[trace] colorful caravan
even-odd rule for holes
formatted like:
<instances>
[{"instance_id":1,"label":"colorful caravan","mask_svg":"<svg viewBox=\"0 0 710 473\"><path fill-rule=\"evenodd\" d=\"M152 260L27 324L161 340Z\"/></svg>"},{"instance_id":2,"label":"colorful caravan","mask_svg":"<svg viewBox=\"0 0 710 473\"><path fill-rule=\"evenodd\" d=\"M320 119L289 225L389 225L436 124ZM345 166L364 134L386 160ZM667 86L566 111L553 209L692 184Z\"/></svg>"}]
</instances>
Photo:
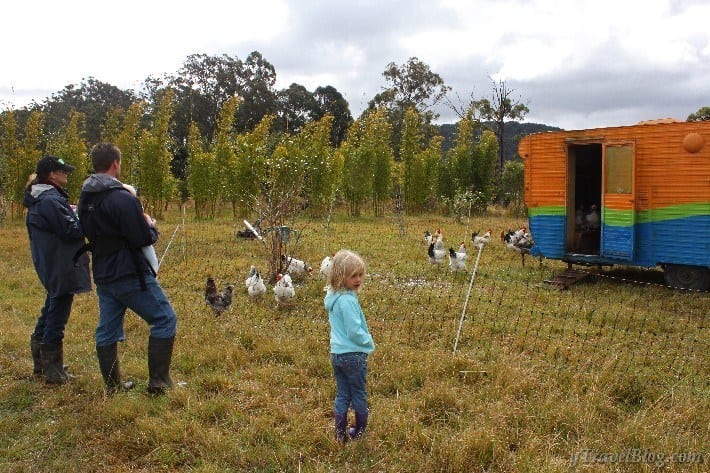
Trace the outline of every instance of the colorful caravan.
<instances>
[{"instance_id":1,"label":"colorful caravan","mask_svg":"<svg viewBox=\"0 0 710 473\"><path fill-rule=\"evenodd\" d=\"M710 289L710 122L683 122L667 119L629 126L531 134L521 140L518 150L525 163L525 203L528 208L530 230L536 243L534 252L547 257L581 265L628 265L644 267L662 266L667 284L677 287L704 290Z\"/></svg>"}]
</instances>

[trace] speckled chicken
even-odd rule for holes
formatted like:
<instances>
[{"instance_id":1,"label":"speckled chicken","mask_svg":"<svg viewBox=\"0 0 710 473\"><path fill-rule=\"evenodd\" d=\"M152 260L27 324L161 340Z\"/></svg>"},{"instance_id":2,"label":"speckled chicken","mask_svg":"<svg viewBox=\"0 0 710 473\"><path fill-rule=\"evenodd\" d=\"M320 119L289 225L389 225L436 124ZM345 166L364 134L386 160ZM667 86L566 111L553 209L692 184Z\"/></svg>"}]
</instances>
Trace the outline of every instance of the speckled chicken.
<instances>
[{"instance_id":1,"label":"speckled chicken","mask_svg":"<svg viewBox=\"0 0 710 473\"><path fill-rule=\"evenodd\" d=\"M207 304L212 310L216 317L220 315L230 307L232 302L233 289L233 285L227 285L222 292L218 291L217 287L213 278L209 276L207 279L205 293L205 300Z\"/></svg>"}]
</instances>

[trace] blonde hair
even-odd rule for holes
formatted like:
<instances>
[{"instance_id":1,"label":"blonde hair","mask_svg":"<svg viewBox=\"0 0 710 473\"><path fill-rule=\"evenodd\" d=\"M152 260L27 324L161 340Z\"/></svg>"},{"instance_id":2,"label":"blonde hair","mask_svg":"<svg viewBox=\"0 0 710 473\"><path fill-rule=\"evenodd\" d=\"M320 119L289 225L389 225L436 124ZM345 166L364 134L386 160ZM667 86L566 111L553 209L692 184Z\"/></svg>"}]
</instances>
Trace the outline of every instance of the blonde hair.
<instances>
[{"instance_id":1,"label":"blonde hair","mask_svg":"<svg viewBox=\"0 0 710 473\"><path fill-rule=\"evenodd\" d=\"M355 253L349 250L340 250L332 257L331 270L327 279L327 283L331 290L338 291L344 289L344 280L359 272L365 273L365 264L362 258Z\"/></svg>"}]
</instances>

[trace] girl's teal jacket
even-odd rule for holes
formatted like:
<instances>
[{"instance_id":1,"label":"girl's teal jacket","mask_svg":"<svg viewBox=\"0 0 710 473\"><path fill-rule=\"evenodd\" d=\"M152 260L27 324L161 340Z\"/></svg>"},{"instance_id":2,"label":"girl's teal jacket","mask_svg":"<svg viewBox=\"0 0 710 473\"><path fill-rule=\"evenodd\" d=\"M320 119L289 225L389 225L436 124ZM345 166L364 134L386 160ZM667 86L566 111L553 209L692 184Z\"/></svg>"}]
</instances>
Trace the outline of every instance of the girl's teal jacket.
<instances>
[{"instance_id":1,"label":"girl's teal jacket","mask_svg":"<svg viewBox=\"0 0 710 473\"><path fill-rule=\"evenodd\" d=\"M340 354L354 352L371 353L375 348L373 339L368 329L364 314L360 307L356 293L348 290L342 291L335 291L329 290L324 299L325 307L328 311L330 326L330 339L331 353Z\"/></svg>"}]
</instances>

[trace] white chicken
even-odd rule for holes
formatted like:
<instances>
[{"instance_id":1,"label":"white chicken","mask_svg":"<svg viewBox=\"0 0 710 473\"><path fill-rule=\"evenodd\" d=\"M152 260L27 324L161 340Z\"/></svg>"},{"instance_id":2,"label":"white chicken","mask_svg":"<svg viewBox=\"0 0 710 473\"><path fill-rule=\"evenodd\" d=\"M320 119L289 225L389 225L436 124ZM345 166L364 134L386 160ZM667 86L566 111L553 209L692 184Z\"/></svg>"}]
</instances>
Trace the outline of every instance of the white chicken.
<instances>
[{"instance_id":1,"label":"white chicken","mask_svg":"<svg viewBox=\"0 0 710 473\"><path fill-rule=\"evenodd\" d=\"M297 278L302 276L309 275L312 271L312 267L304 261L297 259L292 256L281 255L281 259L282 265L285 267L284 272L289 274Z\"/></svg>"},{"instance_id":2,"label":"white chicken","mask_svg":"<svg viewBox=\"0 0 710 473\"><path fill-rule=\"evenodd\" d=\"M588 230L592 231L600 229L600 218L598 210L596 205L591 205L590 212L585 215L584 220L584 224Z\"/></svg>"},{"instance_id":3,"label":"white chicken","mask_svg":"<svg viewBox=\"0 0 710 473\"><path fill-rule=\"evenodd\" d=\"M291 277L287 274L282 274L278 273L275 285L273 289L276 301L279 306L283 306L290 305L295 295L295 289L293 285Z\"/></svg>"},{"instance_id":4,"label":"white chicken","mask_svg":"<svg viewBox=\"0 0 710 473\"><path fill-rule=\"evenodd\" d=\"M472 244L481 250L490 242L492 233L492 229L490 229L482 235L479 235L479 232L472 232Z\"/></svg>"},{"instance_id":5,"label":"white chicken","mask_svg":"<svg viewBox=\"0 0 710 473\"><path fill-rule=\"evenodd\" d=\"M331 270L332 264L332 256L335 256L333 255L329 256L327 256L323 259L321 263L319 272L322 278L327 280Z\"/></svg>"},{"instance_id":6,"label":"white chicken","mask_svg":"<svg viewBox=\"0 0 710 473\"><path fill-rule=\"evenodd\" d=\"M256 298L262 296L266 291L266 287L262 277L259 272L252 264L249 275L246 279L245 282L249 297Z\"/></svg>"},{"instance_id":7,"label":"white chicken","mask_svg":"<svg viewBox=\"0 0 710 473\"><path fill-rule=\"evenodd\" d=\"M453 247L449 247L449 265L452 272L466 271L466 265L467 253L466 248L464 242L462 242L458 250L454 251Z\"/></svg>"},{"instance_id":8,"label":"white chicken","mask_svg":"<svg viewBox=\"0 0 710 473\"><path fill-rule=\"evenodd\" d=\"M443 263L446 253L446 252L443 248L436 248L436 242L431 242L428 248L428 256L430 264L439 264Z\"/></svg>"}]
</instances>

